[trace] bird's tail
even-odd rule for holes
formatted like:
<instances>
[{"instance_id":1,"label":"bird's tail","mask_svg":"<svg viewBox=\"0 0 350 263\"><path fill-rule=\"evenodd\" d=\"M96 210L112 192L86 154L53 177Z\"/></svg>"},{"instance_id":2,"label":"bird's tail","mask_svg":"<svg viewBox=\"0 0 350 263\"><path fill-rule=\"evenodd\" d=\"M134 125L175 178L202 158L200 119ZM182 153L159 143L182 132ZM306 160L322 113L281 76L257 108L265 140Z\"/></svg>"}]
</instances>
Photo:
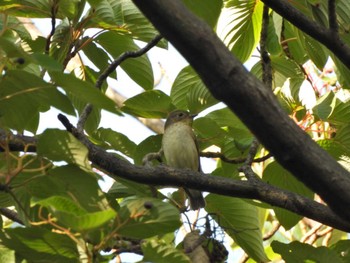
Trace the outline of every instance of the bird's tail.
<instances>
[{"instance_id":1,"label":"bird's tail","mask_svg":"<svg viewBox=\"0 0 350 263\"><path fill-rule=\"evenodd\" d=\"M190 203L191 210L197 210L200 208L204 208L206 204L206 203L203 197L201 192L197 190L193 190L185 189L185 191L189 199L189 203Z\"/></svg>"}]
</instances>

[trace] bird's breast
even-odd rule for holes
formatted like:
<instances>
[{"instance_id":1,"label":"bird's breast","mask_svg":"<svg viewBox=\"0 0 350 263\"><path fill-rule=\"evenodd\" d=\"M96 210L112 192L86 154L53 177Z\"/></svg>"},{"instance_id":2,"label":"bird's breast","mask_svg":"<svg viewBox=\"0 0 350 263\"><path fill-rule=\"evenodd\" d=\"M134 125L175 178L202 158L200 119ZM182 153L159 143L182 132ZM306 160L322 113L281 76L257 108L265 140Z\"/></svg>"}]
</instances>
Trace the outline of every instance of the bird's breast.
<instances>
[{"instance_id":1,"label":"bird's breast","mask_svg":"<svg viewBox=\"0 0 350 263\"><path fill-rule=\"evenodd\" d=\"M177 168L188 168L193 170L198 171L199 165L199 159L197 147L195 142L195 138L191 127L180 123L175 123L167 128L163 136L162 145L166 161L169 166Z\"/></svg>"}]
</instances>

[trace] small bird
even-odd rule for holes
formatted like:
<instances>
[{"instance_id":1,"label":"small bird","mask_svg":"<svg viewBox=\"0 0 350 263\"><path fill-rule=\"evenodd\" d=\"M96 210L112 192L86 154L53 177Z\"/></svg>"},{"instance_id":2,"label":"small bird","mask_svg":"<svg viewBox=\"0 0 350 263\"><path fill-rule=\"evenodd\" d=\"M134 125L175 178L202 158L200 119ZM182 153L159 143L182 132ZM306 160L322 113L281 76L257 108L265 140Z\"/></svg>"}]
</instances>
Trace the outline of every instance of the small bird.
<instances>
[{"instance_id":1,"label":"small bird","mask_svg":"<svg viewBox=\"0 0 350 263\"><path fill-rule=\"evenodd\" d=\"M192 115L188 112L183 110L176 110L171 112L166 120L162 142L162 147L167 164L172 167L177 168L187 168L196 171L201 171L198 146L195 135L192 129L193 118L197 115ZM189 199L190 206L192 210L196 210L205 207L205 201L200 191L194 190L184 189Z\"/></svg>"}]
</instances>

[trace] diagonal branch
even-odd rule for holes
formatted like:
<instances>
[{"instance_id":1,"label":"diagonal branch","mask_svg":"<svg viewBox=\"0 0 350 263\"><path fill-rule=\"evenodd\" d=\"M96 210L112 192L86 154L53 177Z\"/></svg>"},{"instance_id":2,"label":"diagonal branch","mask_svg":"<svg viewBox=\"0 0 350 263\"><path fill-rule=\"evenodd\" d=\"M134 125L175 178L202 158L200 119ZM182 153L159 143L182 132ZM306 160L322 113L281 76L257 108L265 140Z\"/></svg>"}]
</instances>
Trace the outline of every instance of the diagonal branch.
<instances>
[{"instance_id":1,"label":"diagonal branch","mask_svg":"<svg viewBox=\"0 0 350 263\"><path fill-rule=\"evenodd\" d=\"M89 152L88 156L90 161L101 169L107 172L109 176L115 179L122 178L144 184L162 186L174 186L190 188L228 196L238 197L259 200L274 206L280 207L330 226L346 231L350 231L350 223L337 215L328 207L307 198L288 191L283 190L258 180L253 182L233 180L228 178L203 174L189 170L174 169L163 165L156 167L136 166L124 160L116 158L114 154L108 152L90 142L85 135L74 127L64 115L60 114L58 118L66 128L69 131L88 148Z\"/></svg>"},{"instance_id":2,"label":"diagonal branch","mask_svg":"<svg viewBox=\"0 0 350 263\"><path fill-rule=\"evenodd\" d=\"M18 223L22 225L25 225L23 221L20 218L16 212L10 209L1 207L0 210L0 215L2 215L13 221Z\"/></svg>"},{"instance_id":3,"label":"diagonal branch","mask_svg":"<svg viewBox=\"0 0 350 263\"><path fill-rule=\"evenodd\" d=\"M152 48L157 45L160 40L162 39L162 35L157 35L144 47L136 51L127 51L123 53L109 65L99 77L96 82L94 86L100 90L103 83L112 72L115 71L118 66L124 61L129 58L136 58L141 56L145 54ZM92 110L93 106L92 104L88 104L83 110L80 116L78 121L77 128L82 131L84 127L86 121Z\"/></svg>"},{"instance_id":4,"label":"diagonal branch","mask_svg":"<svg viewBox=\"0 0 350 263\"><path fill-rule=\"evenodd\" d=\"M225 103L244 123L255 135L259 141L271 152L278 162L312 190L319 194L328 205L341 216L350 221L350 174L340 164L321 148L303 131L294 123L280 106L273 93L243 67L239 60L235 58L207 24L192 13L178 0L168 1L155 0L151 1L132 0L161 33L165 37L175 46L197 72L215 98ZM271 7L270 3L285 3L285 1L263 1ZM350 65L350 50L348 55L342 54ZM323 28L312 22L312 28L316 27L318 31ZM320 32L324 39L328 40L329 34ZM292 16L293 20L299 17Z\"/></svg>"},{"instance_id":5,"label":"diagonal branch","mask_svg":"<svg viewBox=\"0 0 350 263\"><path fill-rule=\"evenodd\" d=\"M332 13L330 20L330 27L329 29L322 26L307 17L302 13L291 5L288 1L284 0L261 0L263 2L276 12L289 21L294 25L307 34L324 45L332 52L336 55L339 60L343 62L343 64L350 68L350 47L345 44L339 37L334 38L334 27L337 27L335 19L332 15L335 14L335 11L331 11L333 6L335 10L335 3L332 6L332 2L335 2L334 0L330 0L331 9L328 11Z\"/></svg>"}]
</instances>

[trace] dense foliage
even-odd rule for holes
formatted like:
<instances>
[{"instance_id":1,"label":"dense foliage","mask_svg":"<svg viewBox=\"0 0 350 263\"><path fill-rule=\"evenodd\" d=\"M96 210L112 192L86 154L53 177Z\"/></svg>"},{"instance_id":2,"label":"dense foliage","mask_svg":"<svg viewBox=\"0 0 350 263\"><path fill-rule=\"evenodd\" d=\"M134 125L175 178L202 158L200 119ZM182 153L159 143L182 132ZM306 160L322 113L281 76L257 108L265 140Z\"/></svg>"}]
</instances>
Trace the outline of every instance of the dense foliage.
<instances>
[{"instance_id":1,"label":"dense foliage","mask_svg":"<svg viewBox=\"0 0 350 263\"><path fill-rule=\"evenodd\" d=\"M99 152L93 152L88 141L111 153L110 157L136 164L142 172L142 160L147 153L158 152L161 145L161 135L151 135L138 144L129 139L128 135L100 126L101 116L107 112L140 119L157 133L162 131L149 123L147 119L164 119L172 109L184 109L200 115L193 124L203 156L215 158L216 167L210 176L235 181L258 180L307 198L312 203L324 203L316 194L281 166L262 145L258 145L253 135L235 114L215 99L190 65L183 68L166 90L157 88L150 58L145 53L154 46L166 50L169 44L130 0L6 0L0 2L0 134L0 229L0 262L106 262L126 252L140 254L145 262L197 262L194 257L202 257L202 262L224 262L230 251L230 259L238 260L242 248L245 253L240 262L266 262L270 260L293 262L350 262L350 243L346 231L350 231L350 226L325 225L304 216L308 213L275 206L273 202L253 197L241 198L210 193L206 197L207 207L198 214L186 212L183 191L177 190L166 195L162 188L139 183L108 169L108 163L94 161ZM294 122L345 168L350 170L350 70L329 49L259 1L253 0L184 0L185 5L212 28L235 57L243 63L257 61L249 71L271 88L281 106ZM345 44L350 45L350 3L346 0L336 1L335 13L329 12L331 0L298 0L291 2L294 8L322 27L328 28L331 17L336 17L336 33ZM116 70L118 66L144 91L123 101L114 101L106 95L107 77L118 80ZM63 113L57 123L59 128L62 121L66 129L46 129L38 135L38 125L46 121L39 116L53 107ZM35 35L29 19L43 19L38 23L49 23L51 30L48 36ZM102 192L100 184L102 173L116 180L108 192ZM195 242L182 232L184 225L187 232L198 228L201 236L194 230ZM64 115L76 117L78 122L77 128L70 125ZM241 168L248 165L254 172L255 180ZM225 241L226 249L222 245L225 236L232 238L233 242ZM159 162L152 159L152 165L157 166ZM210 153L213 148L221 153ZM304 206L306 211L314 206ZM262 60L260 54L268 55Z\"/></svg>"}]
</instances>

